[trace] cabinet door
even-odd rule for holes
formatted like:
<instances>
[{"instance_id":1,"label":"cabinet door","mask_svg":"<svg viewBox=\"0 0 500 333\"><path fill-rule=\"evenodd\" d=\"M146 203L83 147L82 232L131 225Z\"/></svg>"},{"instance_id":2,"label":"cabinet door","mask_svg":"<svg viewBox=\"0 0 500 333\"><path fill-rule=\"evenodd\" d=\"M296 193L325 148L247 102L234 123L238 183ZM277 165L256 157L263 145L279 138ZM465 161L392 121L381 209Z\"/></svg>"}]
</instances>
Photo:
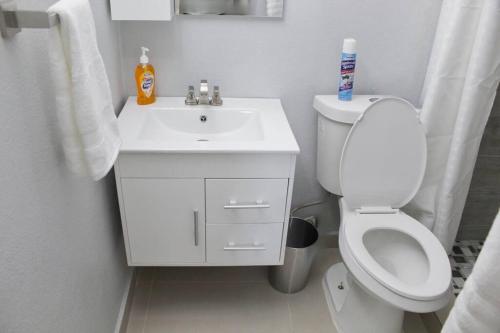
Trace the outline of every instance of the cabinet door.
<instances>
[{"instance_id":1,"label":"cabinet door","mask_svg":"<svg viewBox=\"0 0 500 333\"><path fill-rule=\"evenodd\" d=\"M205 261L205 225L204 184L202 179L156 179L122 178L121 182L130 254L130 265L166 265L200 263Z\"/></svg>"}]
</instances>

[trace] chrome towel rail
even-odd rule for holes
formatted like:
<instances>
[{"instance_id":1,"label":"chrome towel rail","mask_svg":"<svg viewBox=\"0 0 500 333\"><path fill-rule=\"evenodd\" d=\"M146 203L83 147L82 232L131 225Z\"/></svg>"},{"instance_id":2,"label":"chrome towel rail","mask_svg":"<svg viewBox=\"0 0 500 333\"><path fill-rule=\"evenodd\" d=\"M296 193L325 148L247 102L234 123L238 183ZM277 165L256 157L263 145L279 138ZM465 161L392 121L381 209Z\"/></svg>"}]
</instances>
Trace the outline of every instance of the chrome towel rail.
<instances>
[{"instance_id":1,"label":"chrome towel rail","mask_svg":"<svg viewBox=\"0 0 500 333\"><path fill-rule=\"evenodd\" d=\"M59 24L59 18L56 14L52 14L42 11L18 10L17 5L15 0L0 0L0 30L3 38L10 38L17 34L24 28L43 29L47 29Z\"/></svg>"}]
</instances>

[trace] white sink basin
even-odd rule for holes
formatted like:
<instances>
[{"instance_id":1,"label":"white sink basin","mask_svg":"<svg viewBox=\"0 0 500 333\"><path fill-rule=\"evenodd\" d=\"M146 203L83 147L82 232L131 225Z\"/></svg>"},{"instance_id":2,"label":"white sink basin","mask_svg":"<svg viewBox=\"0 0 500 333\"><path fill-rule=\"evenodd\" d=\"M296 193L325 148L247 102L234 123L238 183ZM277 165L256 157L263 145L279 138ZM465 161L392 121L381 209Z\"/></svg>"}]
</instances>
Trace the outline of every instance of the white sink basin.
<instances>
[{"instance_id":1,"label":"white sink basin","mask_svg":"<svg viewBox=\"0 0 500 333\"><path fill-rule=\"evenodd\" d=\"M139 138L143 140L158 141L178 140L187 141L251 141L264 139L259 112L248 109L223 109L215 107L208 109L201 109L194 107L190 110L183 109L151 107L152 112L148 112L140 133Z\"/></svg>"},{"instance_id":2,"label":"white sink basin","mask_svg":"<svg viewBox=\"0 0 500 333\"><path fill-rule=\"evenodd\" d=\"M223 106L185 106L184 98L170 97L164 97L158 98L156 103L146 106L140 106L136 104L135 97L130 97L127 102L119 117L119 125L122 142L121 152L277 152L299 153L299 148L289 126L279 99L240 99L226 98Z\"/></svg>"}]
</instances>

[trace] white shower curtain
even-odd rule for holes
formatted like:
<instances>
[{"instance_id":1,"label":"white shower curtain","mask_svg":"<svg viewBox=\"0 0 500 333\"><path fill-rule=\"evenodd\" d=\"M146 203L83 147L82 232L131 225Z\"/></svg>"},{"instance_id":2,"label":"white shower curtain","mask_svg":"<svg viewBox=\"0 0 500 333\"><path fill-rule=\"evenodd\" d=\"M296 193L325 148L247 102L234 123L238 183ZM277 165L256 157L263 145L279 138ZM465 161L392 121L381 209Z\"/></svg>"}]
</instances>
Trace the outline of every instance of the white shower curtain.
<instances>
[{"instance_id":1,"label":"white shower curtain","mask_svg":"<svg viewBox=\"0 0 500 333\"><path fill-rule=\"evenodd\" d=\"M478 258L471 273L457 299L449 315L441 333L496 333L500 332L500 319L499 315L500 311L500 268L498 264L498 259L500 256L500 211L493 224Z\"/></svg>"},{"instance_id":2,"label":"white shower curtain","mask_svg":"<svg viewBox=\"0 0 500 333\"><path fill-rule=\"evenodd\" d=\"M482 135L492 107L500 77L500 0L444 0L421 99L422 109L421 118L427 130L428 148L428 161L426 173L422 186L413 201L407 206L407 211L434 232L448 252L451 248L457 233L468 191Z\"/></svg>"}]
</instances>

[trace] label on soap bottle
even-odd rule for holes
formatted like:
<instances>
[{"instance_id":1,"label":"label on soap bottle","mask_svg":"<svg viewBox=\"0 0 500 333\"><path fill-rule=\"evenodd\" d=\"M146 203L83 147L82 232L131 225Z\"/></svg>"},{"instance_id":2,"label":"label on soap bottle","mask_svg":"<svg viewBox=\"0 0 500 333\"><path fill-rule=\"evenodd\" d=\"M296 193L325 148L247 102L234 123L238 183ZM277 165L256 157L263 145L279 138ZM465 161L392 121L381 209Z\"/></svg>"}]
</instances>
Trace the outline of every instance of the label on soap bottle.
<instances>
[{"instance_id":1,"label":"label on soap bottle","mask_svg":"<svg viewBox=\"0 0 500 333\"><path fill-rule=\"evenodd\" d=\"M155 82L154 74L148 71L147 71L143 74L141 82L141 86L140 86L142 91L147 98L151 97L153 93L154 86Z\"/></svg>"}]
</instances>

